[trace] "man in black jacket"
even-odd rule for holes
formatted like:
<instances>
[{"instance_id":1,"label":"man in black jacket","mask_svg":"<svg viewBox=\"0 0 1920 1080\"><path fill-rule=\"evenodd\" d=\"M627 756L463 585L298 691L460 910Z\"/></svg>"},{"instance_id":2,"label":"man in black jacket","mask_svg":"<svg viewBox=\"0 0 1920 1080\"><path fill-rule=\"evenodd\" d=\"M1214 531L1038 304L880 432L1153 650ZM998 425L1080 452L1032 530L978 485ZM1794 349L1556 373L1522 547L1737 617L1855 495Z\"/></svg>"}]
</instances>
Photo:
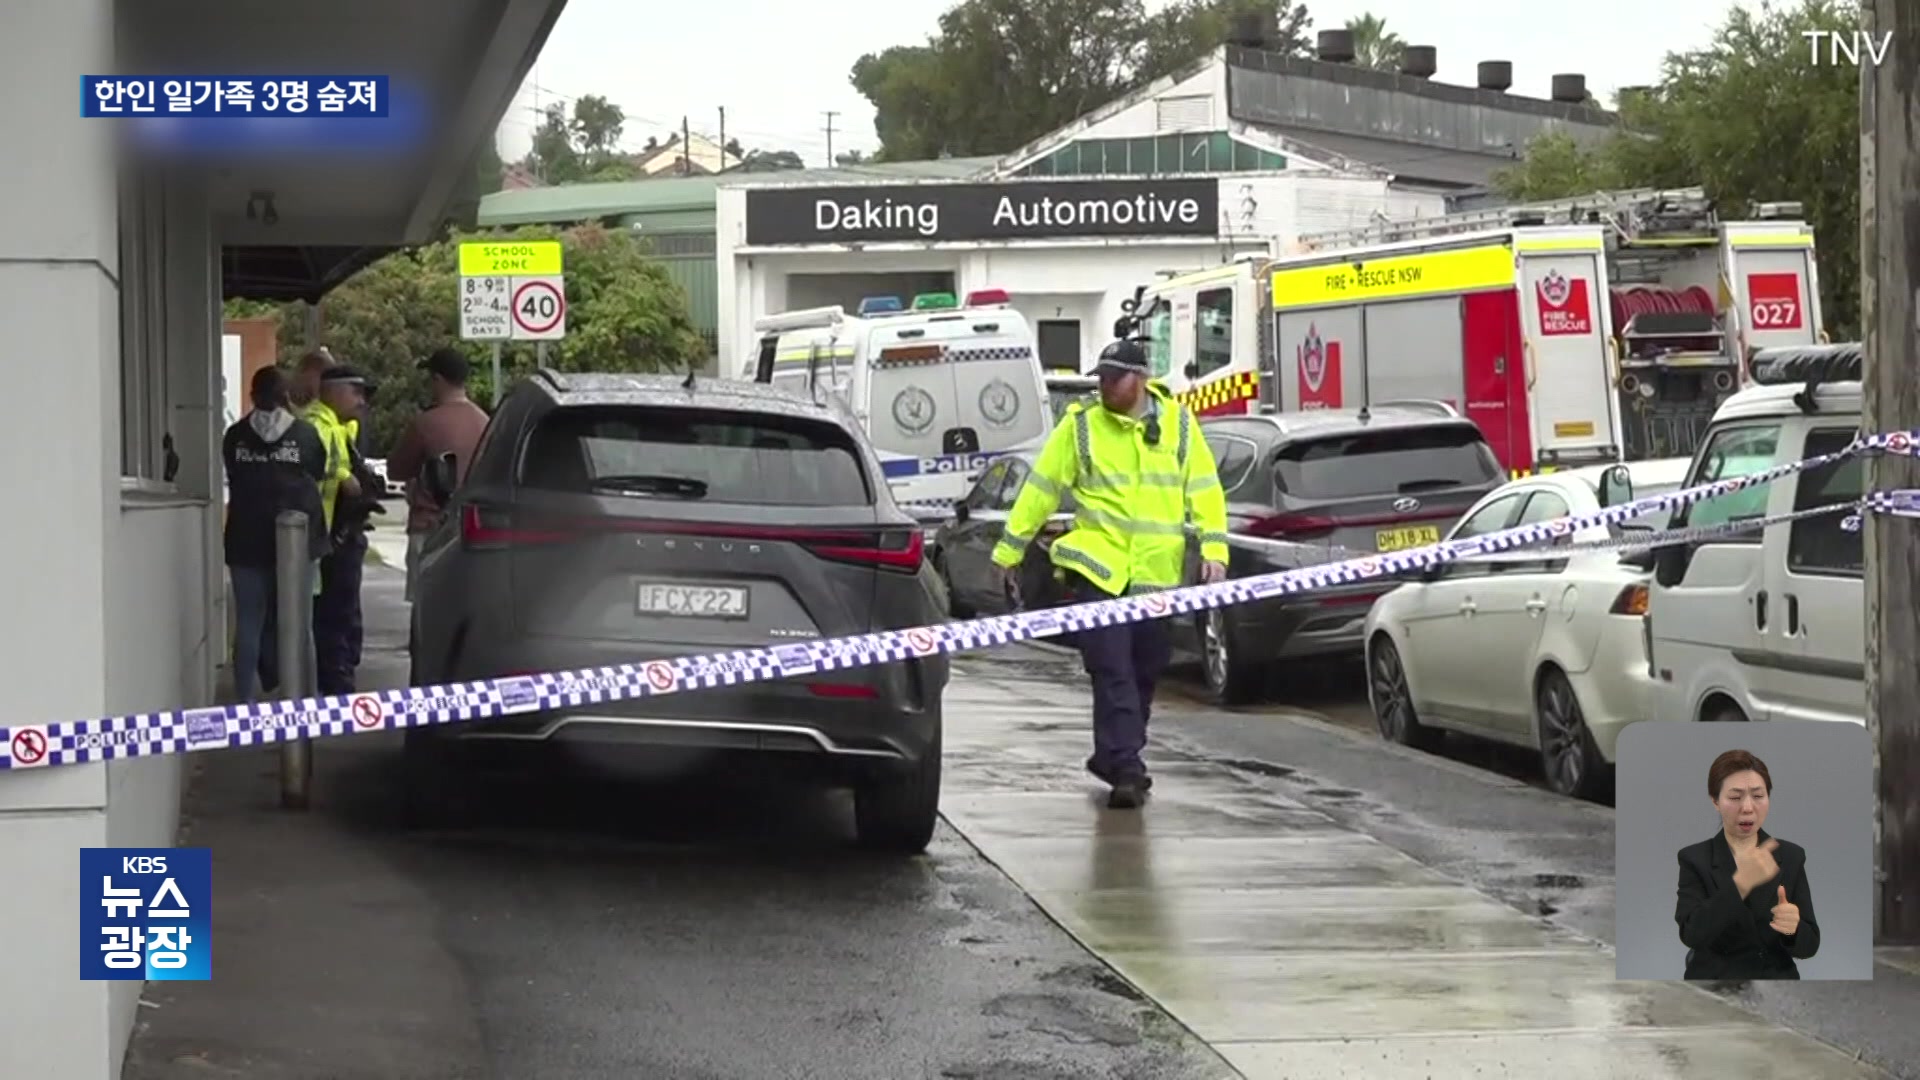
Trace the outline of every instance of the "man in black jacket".
<instances>
[{"instance_id":1,"label":"man in black jacket","mask_svg":"<svg viewBox=\"0 0 1920 1080\"><path fill-rule=\"evenodd\" d=\"M308 544L305 580L311 590L317 563L329 547L317 483L325 474L327 454L316 429L290 409L289 380L280 369L269 367L257 372L249 390L254 410L228 428L222 440L222 458L228 480L229 498L223 537L225 560L231 575L236 629L232 660L236 694L241 701L256 700L260 692L278 690L277 633L276 519L282 511L297 510L308 515Z\"/></svg>"}]
</instances>

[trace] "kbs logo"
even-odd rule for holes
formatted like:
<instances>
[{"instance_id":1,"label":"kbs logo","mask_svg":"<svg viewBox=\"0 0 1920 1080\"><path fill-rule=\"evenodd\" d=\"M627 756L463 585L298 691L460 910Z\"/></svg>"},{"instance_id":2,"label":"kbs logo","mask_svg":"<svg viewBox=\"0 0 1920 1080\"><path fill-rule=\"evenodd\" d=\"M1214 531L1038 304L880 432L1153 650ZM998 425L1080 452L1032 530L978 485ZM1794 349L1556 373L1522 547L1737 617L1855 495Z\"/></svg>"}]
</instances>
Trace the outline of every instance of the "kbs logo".
<instances>
[{"instance_id":1,"label":"kbs logo","mask_svg":"<svg viewBox=\"0 0 1920 1080\"><path fill-rule=\"evenodd\" d=\"M1338 409L1341 405L1341 394L1340 345L1337 341L1323 342L1315 324L1310 323L1306 336L1296 350L1298 384L1301 409Z\"/></svg>"},{"instance_id":2,"label":"kbs logo","mask_svg":"<svg viewBox=\"0 0 1920 1080\"><path fill-rule=\"evenodd\" d=\"M1539 279L1536 286L1537 305L1542 334L1550 336L1588 335L1593 330L1592 309L1587 280L1583 277L1568 278L1557 270L1551 270Z\"/></svg>"}]
</instances>

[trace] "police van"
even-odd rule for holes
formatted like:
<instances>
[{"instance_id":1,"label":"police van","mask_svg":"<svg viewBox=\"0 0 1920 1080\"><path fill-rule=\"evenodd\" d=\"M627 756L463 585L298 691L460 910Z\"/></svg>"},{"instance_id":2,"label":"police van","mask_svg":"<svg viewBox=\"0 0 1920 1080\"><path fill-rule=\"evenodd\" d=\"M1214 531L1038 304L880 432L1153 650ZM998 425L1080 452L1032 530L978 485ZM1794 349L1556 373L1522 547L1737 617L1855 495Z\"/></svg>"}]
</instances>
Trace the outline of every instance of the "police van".
<instances>
[{"instance_id":1,"label":"police van","mask_svg":"<svg viewBox=\"0 0 1920 1080\"><path fill-rule=\"evenodd\" d=\"M898 297L869 297L850 315L837 305L758 318L759 352L751 378L816 398L837 397L858 419L875 446L896 499L920 517L936 517L935 508L961 501L989 461L1006 454L1039 449L1052 429L1051 409L1033 330L1002 289L970 292L962 303L949 293L921 294L905 305Z\"/></svg>"},{"instance_id":2,"label":"police van","mask_svg":"<svg viewBox=\"0 0 1920 1080\"><path fill-rule=\"evenodd\" d=\"M1653 719L1723 721L1814 720L1865 723L1864 552L1861 521L1855 512L1836 512L1624 557L1653 573L1643 633L1652 684L1648 712ZM1754 351L1749 364L1753 388L1740 391L1719 407L1696 455L1685 486L1694 487L1840 451L1853 442L1861 429L1862 348L1852 343L1779 347ZM1670 528L1704 527L1847 504L1863 497L1866 461L1858 455L1676 510Z\"/></svg>"}]
</instances>

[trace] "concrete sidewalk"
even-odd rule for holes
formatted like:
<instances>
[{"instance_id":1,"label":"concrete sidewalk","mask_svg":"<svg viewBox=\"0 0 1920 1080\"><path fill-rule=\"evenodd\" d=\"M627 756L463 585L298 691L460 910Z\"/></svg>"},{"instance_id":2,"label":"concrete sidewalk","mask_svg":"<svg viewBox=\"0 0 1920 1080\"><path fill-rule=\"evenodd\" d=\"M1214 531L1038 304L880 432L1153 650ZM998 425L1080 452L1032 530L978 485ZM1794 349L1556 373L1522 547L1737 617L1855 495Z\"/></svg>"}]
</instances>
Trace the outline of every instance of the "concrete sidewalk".
<instances>
[{"instance_id":1,"label":"concrete sidewalk","mask_svg":"<svg viewBox=\"0 0 1920 1080\"><path fill-rule=\"evenodd\" d=\"M1725 1074L1747 1077L1885 1077L1841 1050L1763 1021L1692 985L1615 981L1611 949L1500 902L1300 803L1217 765L1161 747L1152 757L1160 783L1143 813L1106 811L1096 783L1074 771L1088 751L1085 692L1070 684L1029 679L1013 684L964 675L989 671L992 662L962 657L948 706L978 722L948 729L945 813L951 823L1059 923L1253 1080L1424 1080L1436 1076L1555 1076L1557 1080L1645 1080Z\"/></svg>"}]
</instances>

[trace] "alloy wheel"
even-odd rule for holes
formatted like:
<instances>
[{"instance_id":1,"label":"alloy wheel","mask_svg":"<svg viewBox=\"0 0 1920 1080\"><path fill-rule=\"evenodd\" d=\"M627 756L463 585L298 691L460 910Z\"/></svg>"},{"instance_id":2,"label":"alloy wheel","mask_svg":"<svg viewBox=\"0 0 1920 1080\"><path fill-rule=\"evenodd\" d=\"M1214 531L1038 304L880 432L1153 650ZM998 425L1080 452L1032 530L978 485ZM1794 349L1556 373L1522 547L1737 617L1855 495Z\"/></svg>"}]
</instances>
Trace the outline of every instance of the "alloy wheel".
<instances>
[{"instance_id":1,"label":"alloy wheel","mask_svg":"<svg viewBox=\"0 0 1920 1080\"><path fill-rule=\"evenodd\" d=\"M1540 714L1543 761L1549 783L1555 791L1565 794L1579 791L1585 780L1588 764L1584 750L1584 726L1570 686L1563 677L1551 675L1542 683L1538 704Z\"/></svg>"},{"instance_id":2,"label":"alloy wheel","mask_svg":"<svg viewBox=\"0 0 1920 1080\"><path fill-rule=\"evenodd\" d=\"M1224 614L1218 607L1207 610L1201 622L1201 644L1205 675L1211 688L1218 691L1227 686L1231 661Z\"/></svg>"},{"instance_id":3,"label":"alloy wheel","mask_svg":"<svg viewBox=\"0 0 1920 1080\"><path fill-rule=\"evenodd\" d=\"M1396 741L1403 740L1409 727L1412 710L1410 695L1401 661L1393 644L1382 637L1369 653L1369 688L1378 727L1383 737Z\"/></svg>"}]
</instances>

